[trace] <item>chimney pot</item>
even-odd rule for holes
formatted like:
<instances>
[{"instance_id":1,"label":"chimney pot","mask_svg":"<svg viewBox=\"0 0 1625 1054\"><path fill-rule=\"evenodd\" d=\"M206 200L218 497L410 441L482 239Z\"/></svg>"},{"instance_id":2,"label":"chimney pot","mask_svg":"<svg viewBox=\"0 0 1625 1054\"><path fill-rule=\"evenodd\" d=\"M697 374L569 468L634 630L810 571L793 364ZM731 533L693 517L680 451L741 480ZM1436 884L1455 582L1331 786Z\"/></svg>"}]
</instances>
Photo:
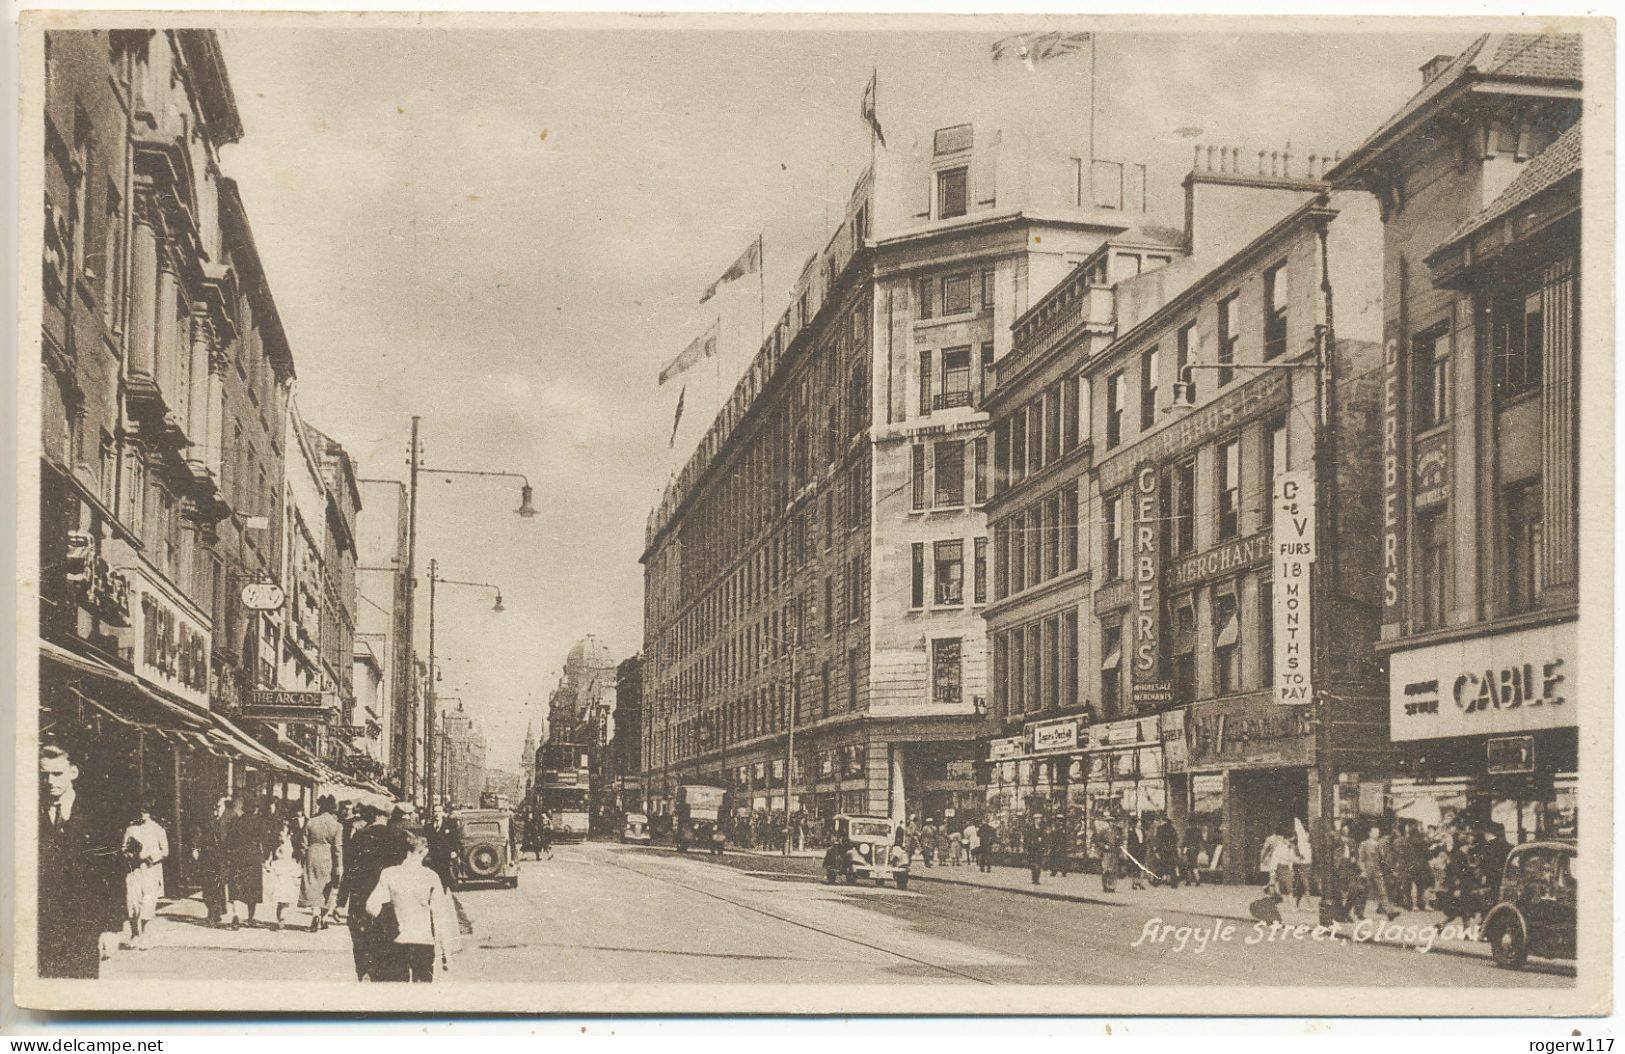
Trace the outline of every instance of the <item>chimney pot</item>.
<instances>
[{"instance_id":1,"label":"chimney pot","mask_svg":"<svg viewBox=\"0 0 1625 1054\"><path fill-rule=\"evenodd\" d=\"M1258 153L1258 173L1261 177L1267 174L1266 165L1267 151L1260 150Z\"/></svg>"},{"instance_id":2,"label":"chimney pot","mask_svg":"<svg viewBox=\"0 0 1625 1054\"><path fill-rule=\"evenodd\" d=\"M1193 147L1193 160L1192 165L1193 171L1197 171L1201 169L1202 150L1202 146L1198 144Z\"/></svg>"},{"instance_id":3,"label":"chimney pot","mask_svg":"<svg viewBox=\"0 0 1625 1054\"><path fill-rule=\"evenodd\" d=\"M1206 163L1209 171L1214 171L1214 154L1216 148L1212 145L1208 145L1207 150Z\"/></svg>"}]
</instances>

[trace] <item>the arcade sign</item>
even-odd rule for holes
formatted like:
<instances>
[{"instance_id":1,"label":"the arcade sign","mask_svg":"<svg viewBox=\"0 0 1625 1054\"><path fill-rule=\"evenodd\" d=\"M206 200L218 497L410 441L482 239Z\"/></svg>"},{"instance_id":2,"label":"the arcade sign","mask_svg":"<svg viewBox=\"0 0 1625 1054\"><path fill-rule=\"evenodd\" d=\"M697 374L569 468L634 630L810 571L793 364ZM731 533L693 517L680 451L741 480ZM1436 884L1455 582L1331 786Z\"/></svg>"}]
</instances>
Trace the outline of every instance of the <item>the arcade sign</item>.
<instances>
[{"instance_id":1,"label":"the arcade sign","mask_svg":"<svg viewBox=\"0 0 1625 1054\"><path fill-rule=\"evenodd\" d=\"M1392 738L1399 742L1470 735L1512 733L1577 725L1577 687L1574 680L1578 624L1572 622L1459 641L1393 654L1390 658L1390 719Z\"/></svg>"}]
</instances>

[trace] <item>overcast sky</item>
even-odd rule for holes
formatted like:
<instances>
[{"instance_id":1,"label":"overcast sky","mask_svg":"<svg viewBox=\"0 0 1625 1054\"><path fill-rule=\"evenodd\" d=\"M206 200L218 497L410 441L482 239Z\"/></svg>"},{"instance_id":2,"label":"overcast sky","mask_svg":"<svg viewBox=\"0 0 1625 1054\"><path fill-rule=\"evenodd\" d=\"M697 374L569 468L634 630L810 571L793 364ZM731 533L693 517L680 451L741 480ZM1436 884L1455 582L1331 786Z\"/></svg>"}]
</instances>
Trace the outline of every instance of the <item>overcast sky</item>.
<instances>
[{"instance_id":1,"label":"overcast sky","mask_svg":"<svg viewBox=\"0 0 1625 1054\"><path fill-rule=\"evenodd\" d=\"M240 184L298 368L297 396L307 419L350 449L363 476L404 478L410 416L420 414L427 465L525 472L537 488L538 518L517 518L517 488L502 481L426 478L420 504L419 571L435 556L447 577L500 583L508 611L495 614L485 593L446 588L438 608L443 696L460 696L485 724L495 767L517 769L527 704L542 707L572 641L592 631L621 659L641 647L641 551L646 515L676 463L686 457L714 409L715 381L696 376L678 451L667 450L677 385L655 388L657 370L722 311L728 388L756 345L754 279L701 309L697 296L760 231L765 235L767 317L778 317L803 259L827 241L830 219L868 159L868 132L856 114L870 69L879 70L881 120L894 140L1036 95L1081 131L1088 106L1088 60L1071 58L1034 72L988 60L991 42L1026 24L920 22L914 32L793 29L766 16L758 29L703 32L644 17L612 30L393 30L227 29L222 39L247 134L222 163ZM1422 61L1466 46L1471 35L1277 35L1105 34L1098 37L1098 155L1149 162L1153 200L1176 218L1194 141L1308 153L1351 148L1417 89Z\"/></svg>"}]
</instances>

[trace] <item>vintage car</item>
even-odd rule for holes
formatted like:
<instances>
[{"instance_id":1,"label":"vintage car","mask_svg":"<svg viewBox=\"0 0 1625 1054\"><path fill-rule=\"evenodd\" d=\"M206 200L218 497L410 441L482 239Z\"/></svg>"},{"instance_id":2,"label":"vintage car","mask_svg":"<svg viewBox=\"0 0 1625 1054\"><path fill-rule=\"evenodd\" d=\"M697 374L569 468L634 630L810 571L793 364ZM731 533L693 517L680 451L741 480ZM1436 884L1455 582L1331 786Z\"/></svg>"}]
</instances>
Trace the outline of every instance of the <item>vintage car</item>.
<instances>
[{"instance_id":1,"label":"vintage car","mask_svg":"<svg viewBox=\"0 0 1625 1054\"><path fill-rule=\"evenodd\" d=\"M619 838L623 842L645 842L650 841L649 821L646 814L639 812L627 812L625 816Z\"/></svg>"},{"instance_id":2,"label":"vintage car","mask_svg":"<svg viewBox=\"0 0 1625 1054\"><path fill-rule=\"evenodd\" d=\"M1513 847L1505 861L1499 901L1486 915L1483 932L1498 966L1509 969L1521 969L1530 953L1541 957L1573 959L1576 954L1576 844L1562 841L1537 841Z\"/></svg>"},{"instance_id":3,"label":"vintage car","mask_svg":"<svg viewBox=\"0 0 1625 1054\"><path fill-rule=\"evenodd\" d=\"M481 882L516 888L519 880L519 849L512 813L504 810L484 809L460 809L452 812L449 817L448 845L452 883L456 888Z\"/></svg>"},{"instance_id":4,"label":"vintage car","mask_svg":"<svg viewBox=\"0 0 1625 1054\"><path fill-rule=\"evenodd\" d=\"M838 869L825 865L827 881L832 882L843 876L850 885L861 879L872 879L879 885L891 880L900 889L907 889L910 871L905 853L897 863L892 858L893 847L901 845L903 828L901 822L888 817L844 815L834 817L836 845L848 844L851 848L843 867Z\"/></svg>"}]
</instances>

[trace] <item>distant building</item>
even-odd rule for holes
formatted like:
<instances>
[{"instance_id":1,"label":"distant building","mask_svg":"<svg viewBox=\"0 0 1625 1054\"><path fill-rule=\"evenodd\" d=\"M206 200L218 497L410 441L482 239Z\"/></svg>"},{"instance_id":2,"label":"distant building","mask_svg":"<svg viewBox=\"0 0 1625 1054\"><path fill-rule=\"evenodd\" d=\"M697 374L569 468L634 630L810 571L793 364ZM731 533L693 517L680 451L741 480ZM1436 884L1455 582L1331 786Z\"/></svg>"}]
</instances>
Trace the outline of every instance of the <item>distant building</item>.
<instances>
[{"instance_id":1,"label":"distant building","mask_svg":"<svg viewBox=\"0 0 1625 1054\"><path fill-rule=\"evenodd\" d=\"M436 732L438 755L436 765L442 798L454 806L477 806L487 781L485 736L472 716L465 708L462 700L441 699ZM443 705L455 702L453 708Z\"/></svg>"},{"instance_id":2,"label":"distant building","mask_svg":"<svg viewBox=\"0 0 1625 1054\"><path fill-rule=\"evenodd\" d=\"M1397 815L1433 824L1456 817L1500 823L1510 840L1577 836L1580 707L1609 705L1606 685L1581 684L1576 664L1583 638L1579 621L1580 306L1582 53L1578 35L1489 34L1456 56L1439 56L1425 64L1419 93L1328 175L1336 185L1368 188L1381 203L1385 237L1384 306L1381 649L1389 667L1388 699L1393 739L1408 749L1416 778L1381 785Z\"/></svg>"}]
</instances>

